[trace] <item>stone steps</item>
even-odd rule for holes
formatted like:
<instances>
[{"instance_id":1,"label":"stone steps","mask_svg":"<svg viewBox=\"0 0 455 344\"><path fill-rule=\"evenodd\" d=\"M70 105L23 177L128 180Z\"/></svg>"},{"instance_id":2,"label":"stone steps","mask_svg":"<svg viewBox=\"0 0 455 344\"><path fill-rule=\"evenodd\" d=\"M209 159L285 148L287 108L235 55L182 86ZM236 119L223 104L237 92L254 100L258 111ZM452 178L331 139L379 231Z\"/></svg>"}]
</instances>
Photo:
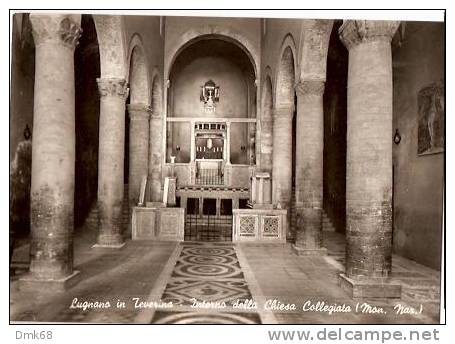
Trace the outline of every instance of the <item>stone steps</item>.
<instances>
[{"instance_id":1,"label":"stone steps","mask_svg":"<svg viewBox=\"0 0 455 344\"><path fill-rule=\"evenodd\" d=\"M291 220L290 227L294 233L297 225L296 216L296 199L295 186L293 186L292 191L291 201L290 208L290 218ZM336 230L326 212L323 209L322 216L322 227L323 231L331 232L335 232Z\"/></svg>"},{"instance_id":2,"label":"stone steps","mask_svg":"<svg viewBox=\"0 0 455 344\"><path fill-rule=\"evenodd\" d=\"M336 230L332 223L332 222L326 213L325 210L323 210L322 215L322 230L325 231L331 232L335 232Z\"/></svg>"},{"instance_id":3,"label":"stone steps","mask_svg":"<svg viewBox=\"0 0 455 344\"><path fill-rule=\"evenodd\" d=\"M98 210L96 202L95 202L84 223L84 227L85 226L91 230L97 231L99 223L98 222ZM122 221L124 228L128 228L129 218L130 216L128 206L128 184L125 184L124 195L123 205L122 212Z\"/></svg>"}]
</instances>

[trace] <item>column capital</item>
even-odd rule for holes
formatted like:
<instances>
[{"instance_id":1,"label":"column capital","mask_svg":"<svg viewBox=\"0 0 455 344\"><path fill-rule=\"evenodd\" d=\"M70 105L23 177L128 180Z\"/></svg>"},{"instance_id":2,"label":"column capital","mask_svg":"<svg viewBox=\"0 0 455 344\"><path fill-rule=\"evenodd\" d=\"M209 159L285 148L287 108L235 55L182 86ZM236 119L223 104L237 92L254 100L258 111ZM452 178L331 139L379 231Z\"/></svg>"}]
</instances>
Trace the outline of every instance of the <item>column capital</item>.
<instances>
[{"instance_id":1,"label":"column capital","mask_svg":"<svg viewBox=\"0 0 455 344\"><path fill-rule=\"evenodd\" d=\"M289 104L289 106L282 106L273 108L273 116L274 120L279 119L288 120L292 120L294 113L294 106L293 104Z\"/></svg>"},{"instance_id":2,"label":"column capital","mask_svg":"<svg viewBox=\"0 0 455 344\"><path fill-rule=\"evenodd\" d=\"M147 104L139 103L134 103L132 104L127 104L128 113L131 120L149 120L151 113L151 108Z\"/></svg>"},{"instance_id":3,"label":"column capital","mask_svg":"<svg viewBox=\"0 0 455 344\"><path fill-rule=\"evenodd\" d=\"M399 26L400 22L398 21L383 21L379 20L375 21L371 20L345 20L339 29L339 35L342 42L349 51L353 47L365 42L382 41L390 42Z\"/></svg>"},{"instance_id":4,"label":"column capital","mask_svg":"<svg viewBox=\"0 0 455 344\"><path fill-rule=\"evenodd\" d=\"M114 97L119 97L124 99L125 101L128 96L129 89L125 79L121 78L97 78L98 87L101 97L111 96Z\"/></svg>"},{"instance_id":5,"label":"column capital","mask_svg":"<svg viewBox=\"0 0 455 344\"><path fill-rule=\"evenodd\" d=\"M74 50L77 45L82 32L80 24L81 15L31 13L30 16L30 21L32 25L32 31L36 48L37 47L45 43L59 44L68 48Z\"/></svg>"},{"instance_id":6,"label":"column capital","mask_svg":"<svg viewBox=\"0 0 455 344\"><path fill-rule=\"evenodd\" d=\"M297 95L298 96L309 95L322 96L324 92L325 86L325 81L321 80L302 80L296 84L295 88Z\"/></svg>"}]
</instances>

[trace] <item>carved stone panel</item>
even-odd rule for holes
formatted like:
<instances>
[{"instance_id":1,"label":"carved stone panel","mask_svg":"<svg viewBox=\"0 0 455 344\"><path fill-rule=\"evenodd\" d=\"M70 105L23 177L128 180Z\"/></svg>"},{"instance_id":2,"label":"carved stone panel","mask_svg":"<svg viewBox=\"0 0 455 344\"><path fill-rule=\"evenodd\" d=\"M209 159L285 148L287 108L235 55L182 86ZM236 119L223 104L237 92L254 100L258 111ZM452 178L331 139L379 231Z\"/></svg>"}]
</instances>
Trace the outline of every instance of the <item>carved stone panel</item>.
<instances>
[{"instance_id":1,"label":"carved stone panel","mask_svg":"<svg viewBox=\"0 0 455 344\"><path fill-rule=\"evenodd\" d=\"M184 226L184 208L163 208L159 210L159 227L158 240L165 240L178 241L183 240Z\"/></svg>"},{"instance_id":2,"label":"carved stone panel","mask_svg":"<svg viewBox=\"0 0 455 344\"><path fill-rule=\"evenodd\" d=\"M257 231L258 225L258 218L259 217L255 216L245 215L247 216L240 216L239 219L239 236L242 237L256 237L257 235L258 229Z\"/></svg>"},{"instance_id":3,"label":"carved stone panel","mask_svg":"<svg viewBox=\"0 0 455 344\"><path fill-rule=\"evenodd\" d=\"M280 220L280 216L271 216L265 215L261 218L263 219L263 223L261 227L262 231L262 236L265 237L278 238L280 235L280 229L281 225Z\"/></svg>"},{"instance_id":4,"label":"carved stone panel","mask_svg":"<svg viewBox=\"0 0 455 344\"><path fill-rule=\"evenodd\" d=\"M234 222L233 235L233 241L251 241L275 243L286 243L286 238L285 233L287 210L285 209L278 209L254 208L252 209L233 209Z\"/></svg>"},{"instance_id":5,"label":"carved stone panel","mask_svg":"<svg viewBox=\"0 0 455 344\"><path fill-rule=\"evenodd\" d=\"M141 207L133 207L132 222L132 240L151 239L155 239L156 221L156 212L150 209L145 208Z\"/></svg>"}]
</instances>

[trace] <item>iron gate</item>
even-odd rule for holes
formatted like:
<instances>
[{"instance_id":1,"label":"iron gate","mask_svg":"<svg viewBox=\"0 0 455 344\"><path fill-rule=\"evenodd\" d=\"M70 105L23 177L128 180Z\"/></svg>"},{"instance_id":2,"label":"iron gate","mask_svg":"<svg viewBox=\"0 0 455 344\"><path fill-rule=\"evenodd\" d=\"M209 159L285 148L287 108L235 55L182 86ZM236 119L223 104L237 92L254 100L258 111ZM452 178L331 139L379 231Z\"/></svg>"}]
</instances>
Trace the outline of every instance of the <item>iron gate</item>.
<instances>
[{"instance_id":1,"label":"iron gate","mask_svg":"<svg viewBox=\"0 0 455 344\"><path fill-rule=\"evenodd\" d=\"M185 222L185 241L232 241L232 215L215 215L187 214Z\"/></svg>"}]
</instances>

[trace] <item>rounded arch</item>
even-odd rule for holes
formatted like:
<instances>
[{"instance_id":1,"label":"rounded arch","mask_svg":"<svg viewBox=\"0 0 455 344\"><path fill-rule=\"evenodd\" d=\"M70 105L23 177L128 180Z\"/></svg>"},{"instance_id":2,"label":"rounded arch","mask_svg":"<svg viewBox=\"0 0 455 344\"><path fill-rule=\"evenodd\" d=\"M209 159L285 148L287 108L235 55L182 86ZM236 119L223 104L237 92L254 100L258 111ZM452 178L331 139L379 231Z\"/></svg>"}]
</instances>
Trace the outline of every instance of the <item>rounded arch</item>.
<instances>
[{"instance_id":1,"label":"rounded arch","mask_svg":"<svg viewBox=\"0 0 455 344\"><path fill-rule=\"evenodd\" d=\"M131 40L129 48L129 70L127 78L130 89L130 104L145 104L150 105L151 101L150 96L149 75L146 57L141 38L138 34L134 34Z\"/></svg>"},{"instance_id":2,"label":"rounded arch","mask_svg":"<svg viewBox=\"0 0 455 344\"><path fill-rule=\"evenodd\" d=\"M265 76L262 89L261 108L261 155L260 165L262 170L272 172L273 155L272 157L273 151L273 92L272 79L269 66L265 71Z\"/></svg>"},{"instance_id":3,"label":"rounded arch","mask_svg":"<svg viewBox=\"0 0 455 344\"><path fill-rule=\"evenodd\" d=\"M101 78L126 78L128 69L125 30L124 22L122 16L118 15L93 15L98 39L100 54Z\"/></svg>"},{"instance_id":4,"label":"rounded arch","mask_svg":"<svg viewBox=\"0 0 455 344\"><path fill-rule=\"evenodd\" d=\"M277 63L277 72L275 90L275 106L287 106L285 107L294 106L294 97L295 93L294 88L297 77L296 52L295 42L292 35L288 34L284 39L280 50L279 59Z\"/></svg>"},{"instance_id":5,"label":"rounded arch","mask_svg":"<svg viewBox=\"0 0 455 344\"><path fill-rule=\"evenodd\" d=\"M187 47L196 42L205 39L220 39L234 44L241 48L249 58L253 67L256 79L257 79L259 74L258 71L260 56L258 52L248 39L244 37L241 33L229 28L214 26L197 29L189 30L180 37L174 46L170 49L169 58L166 59L165 72L164 76L168 79L175 60L180 53L182 51Z\"/></svg>"},{"instance_id":6,"label":"rounded arch","mask_svg":"<svg viewBox=\"0 0 455 344\"><path fill-rule=\"evenodd\" d=\"M302 25L300 41L298 61L299 61L299 80L325 80L326 78L327 59L329 42L333 29L334 20L318 20L320 19L306 22L307 25Z\"/></svg>"},{"instance_id":7,"label":"rounded arch","mask_svg":"<svg viewBox=\"0 0 455 344\"><path fill-rule=\"evenodd\" d=\"M273 98L273 87L271 74L267 72L267 69L266 72L264 79L262 91L261 105L262 111L262 120L272 120Z\"/></svg>"},{"instance_id":8,"label":"rounded arch","mask_svg":"<svg viewBox=\"0 0 455 344\"><path fill-rule=\"evenodd\" d=\"M162 115L163 111L162 101L163 97L163 85L158 68L154 68L152 71L151 82L151 115L150 126L149 149L149 167L148 169L150 181L150 199L155 202L162 200L161 196L162 194L162 165L165 161L165 154L163 154L163 136L165 139L165 128Z\"/></svg>"},{"instance_id":9,"label":"rounded arch","mask_svg":"<svg viewBox=\"0 0 455 344\"><path fill-rule=\"evenodd\" d=\"M160 75L158 70L155 68L152 73L151 92L151 104L150 102L151 109L153 114L157 115L161 115L161 114L163 110L162 106L163 102L162 103L163 98L162 89L162 83Z\"/></svg>"}]
</instances>

